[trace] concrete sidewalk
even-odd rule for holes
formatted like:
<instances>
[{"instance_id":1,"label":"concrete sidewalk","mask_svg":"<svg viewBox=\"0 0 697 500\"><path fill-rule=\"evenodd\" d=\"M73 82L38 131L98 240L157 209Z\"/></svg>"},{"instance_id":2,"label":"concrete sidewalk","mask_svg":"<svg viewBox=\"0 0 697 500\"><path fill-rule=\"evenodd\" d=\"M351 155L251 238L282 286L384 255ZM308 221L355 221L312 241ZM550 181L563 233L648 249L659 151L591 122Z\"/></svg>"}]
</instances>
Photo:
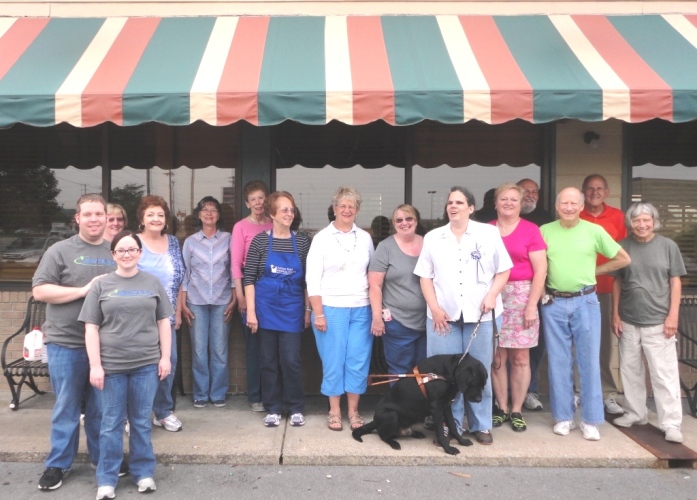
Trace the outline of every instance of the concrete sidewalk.
<instances>
[{"instance_id":1,"label":"concrete sidewalk","mask_svg":"<svg viewBox=\"0 0 697 500\"><path fill-rule=\"evenodd\" d=\"M194 409L190 397L179 397L176 414L183 423L183 431L176 433L167 432L160 428L153 428L153 443L158 460L163 463L265 465L420 465L530 466L545 467L600 467L651 468L668 467L667 463L658 459L608 423L600 427L601 440L597 442L585 441L577 429L565 438L552 433L553 420L549 411L524 413L528 426L527 432L516 433L507 425L493 430L494 446L483 446L475 443L470 447L462 447L453 442L462 452L456 456L450 456L431 443L433 433L426 431L427 439L401 438L402 451L394 451L374 433L363 438L364 442L360 443L352 439L344 409L344 431L338 432L328 430L326 423L326 397L308 397L305 427L288 426L286 418L278 428L264 428L263 423L264 414L251 412L244 396L229 397L226 408L216 408L211 405L203 409ZM0 409L0 461L43 462L49 448L50 422L54 398L51 394L31 398L23 402L18 411L12 411L5 403ZM682 427L686 446L697 450L697 419L685 414ZM380 398L367 396L361 400L361 411L367 422L371 420L374 406ZM86 461L84 435L81 440L79 461ZM9 394L0 392L0 401L9 401Z\"/></svg>"}]
</instances>

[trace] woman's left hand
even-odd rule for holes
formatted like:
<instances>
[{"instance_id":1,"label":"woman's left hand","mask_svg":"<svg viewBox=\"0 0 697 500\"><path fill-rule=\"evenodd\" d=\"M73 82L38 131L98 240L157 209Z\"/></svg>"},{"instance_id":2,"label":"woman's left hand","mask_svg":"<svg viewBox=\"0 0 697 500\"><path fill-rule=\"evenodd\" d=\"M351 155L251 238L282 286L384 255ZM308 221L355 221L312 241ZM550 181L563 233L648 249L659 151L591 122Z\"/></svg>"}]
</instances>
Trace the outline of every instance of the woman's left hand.
<instances>
[{"instance_id":1,"label":"woman's left hand","mask_svg":"<svg viewBox=\"0 0 697 500\"><path fill-rule=\"evenodd\" d=\"M164 380L171 372L171 363L169 358L162 357L159 362L158 367L158 374L159 380Z\"/></svg>"},{"instance_id":2,"label":"woman's left hand","mask_svg":"<svg viewBox=\"0 0 697 500\"><path fill-rule=\"evenodd\" d=\"M181 309L181 314L182 318L186 320L187 323L190 327L192 324L192 320L196 318L195 317L191 310L190 310L186 304L182 304Z\"/></svg>"},{"instance_id":3,"label":"woman's left hand","mask_svg":"<svg viewBox=\"0 0 697 500\"><path fill-rule=\"evenodd\" d=\"M525 309L524 314L524 326L526 330L533 327L535 323L538 319L538 310L535 304L528 304Z\"/></svg>"},{"instance_id":4,"label":"woman's left hand","mask_svg":"<svg viewBox=\"0 0 697 500\"><path fill-rule=\"evenodd\" d=\"M664 323L664 335L667 340L675 336L677 332L677 328L678 324L677 320L668 316Z\"/></svg>"},{"instance_id":5,"label":"woman's left hand","mask_svg":"<svg viewBox=\"0 0 697 500\"><path fill-rule=\"evenodd\" d=\"M307 311L306 309L304 317L304 328L307 329L311 324L311 311Z\"/></svg>"},{"instance_id":6,"label":"woman's left hand","mask_svg":"<svg viewBox=\"0 0 697 500\"><path fill-rule=\"evenodd\" d=\"M101 365L97 366L90 367L90 373L89 377L90 383L94 388L99 390L103 390L104 384L104 371Z\"/></svg>"},{"instance_id":7,"label":"woman's left hand","mask_svg":"<svg viewBox=\"0 0 697 500\"><path fill-rule=\"evenodd\" d=\"M181 312L178 311L175 315L175 330L177 330L181 327L182 323L182 317Z\"/></svg>"},{"instance_id":8,"label":"woman's left hand","mask_svg":"<svg viewBox=\"0 0 697 500\"><path fill-rule=\"evenodd\" d=\"M233 298L224 311L224 322L227 323L230 321L236 305L236 297L233 293Z\"/></svg>"},{"instance_id":9,"label":"woman's left hand","mask_svg":"<svg viewBox=\"0 0 697 500\"><path fill-rule=\"evenodd\" d=\"M496 296L491 297L488 293L482 302L480 306L480 311L485 314L489 313L492 309L495 309L496 303Z\"/></svg>"}]
</instances>

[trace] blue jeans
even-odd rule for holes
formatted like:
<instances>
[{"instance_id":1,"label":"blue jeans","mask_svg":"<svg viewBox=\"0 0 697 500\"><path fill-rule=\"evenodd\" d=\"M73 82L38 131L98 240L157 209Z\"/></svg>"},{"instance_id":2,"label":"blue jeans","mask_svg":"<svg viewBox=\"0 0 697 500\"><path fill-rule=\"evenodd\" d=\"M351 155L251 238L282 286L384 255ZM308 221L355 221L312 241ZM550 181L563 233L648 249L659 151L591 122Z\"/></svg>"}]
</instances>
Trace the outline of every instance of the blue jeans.
<instances>
[{"instance_id":1,"label":"blue jeans","mask_svg":"<svg viewBox=\"0 0 697 500\"><path fill-rule=\"evenodd\" d=\"M261 375L263 403L268 413L280 414L284 405L291 414L304 412L305 400L302 380L301 363L301 356L302 332L294 333L269 330L260 328L257 333L261 355Z\"/></svg>"},{"instance_id":2,"label":"blue jeans","mask_svg":"<svg viewBox=\"0 0 697 500\"><path fill-rule=\"evenodd\" d=\"M130 424L129 451L129 464L131 476L136 483L143 478L154 477L154 473L156 461L151 440L152 425L149 420L158 383L158 364L150 364L123 372L105 375L103 390L96 391L103 416L99 438L101 454L96 474L98 486L116 486L120 467L123 460L123 430L126 416Z\"/></svg>"},{"instance_id":3,"label":"blue jeans","mask_svg":"<svg viewBox=\"0 0 697 500\"><path fill-rule=\"evenodd\" d=\"M391 321L385 322L385 333L382 337L385 357L388 367L388 373L393 374L400 374L411 373L416 364L427 357L427 341L426 332L412 329L403 325L393 318Z\"/></svg>"},{"instance_id":4,"label":"blue jeans","mask_svg":"<svg viewBox=\"0 0 697 500\"><path fill-rule=\"evenodd\" d=\"M493 398L490 372L493 358L493 329L491 321L482 321L476 336L470 347L469 354L480 361L487 370L487 381L482 394L482 401L478 403L465 402L461 392L457 395L451 406L458 433L462 433L464 429L463 421L466 413L468 428L471 432L488 430L492 429L492 404ZM477 323L465 323L461 320L449 322L450 332L443 336L437 334L433 328L433 320L429 318L427 322L427 346L428 356L440 354L461 354L465 352ZM502 314L496 318L497 326L500 330L502 322Z\"/></svg>"},{"instance_id":5,"label":"blue jeans","mask_svg":"<svg viewBox=\"0 0 697 500\"><path fill-rule=\"evenodd\" d=\"M261 364L260 357L259 340L257 334L252 334L247 324L246 313L241 315L242 319L242 326L245 343L245 351L247 382L247 397L249 403L256 403L262 401L261 386Z\"/></svg>"},{"instance_id":6,"label":"blue jeans","mask_svg":"<svg viewBox=\"0 0 697 500\"><path fill-rule=\"evenodd\" d=\"M229 326L224 317L225 305L201 305L187 304L195 317L192 321L190 332L192 350L193 400L214 401L225 400L229 385L228 362L228 348Z\"/></svg>"},{"instance_id":7,"label":"blue jeans","mask_svg":"<svg viewBox=\"0 0 697 500\"><path fill-rule=\"evenodd\" d=\"M599 361L600 339L600 305L595 292L584 296L565 298L555 297L554 303L541 307L549 365L550 405L555 422L573 420L574 416L573 364L572 346L575 346L576 359L581 383L582 418L585 423L597 425L604 422L604 414Z\"/></svg>"},{"instance_id":8,"label":"blue jeans","mask_svg":"<svg viewBox=\"0 0 697 500\"><path fill-rule=\"evenodd\" d=\"M153 412L158 420L164 419L173 413L174 405L172 394L172 390L176 368L177 359L176 336L176 331L173 324L171 327L172 336L171 355L171 370L169 375L163 380L159 382L155 396L153 406Z\"/></svg>"},{"instance_id":9,"label":"blue jeans","mask_svg":"<svg viewBox=\"0 0 697 500\"><path fill-rule=\"evenodd\" d=\"M50 382L56 398L52 416L51 429L51 449L45 463L46 468L55 467L65 470L70 469L78 451L80 427L81 404L84 396L86 405L84 425L87 441L87 447L90 460L95 465L99 460L99 431L101 423L101 415L94 390L89 381L89 361L85 348L69 348L50 343L46 345L48 350Z\"/></svg>"},{"instance_id":10,"label":"blue jeans","mask_svg":"<svg viewBox=\"0 0 697 500\"><path fill-rule=\"evenodd\" d=\"M340 396L345 393L362 394L366 391L372 350L373 337L370 332L371 318L370 306L348 307L333 307L324 305L323 310L327 323L326 332L321 332L313 327L318 351L322 362L323 378L321 386L321 394L328 396Z\"/></svg>"}]
</instances>

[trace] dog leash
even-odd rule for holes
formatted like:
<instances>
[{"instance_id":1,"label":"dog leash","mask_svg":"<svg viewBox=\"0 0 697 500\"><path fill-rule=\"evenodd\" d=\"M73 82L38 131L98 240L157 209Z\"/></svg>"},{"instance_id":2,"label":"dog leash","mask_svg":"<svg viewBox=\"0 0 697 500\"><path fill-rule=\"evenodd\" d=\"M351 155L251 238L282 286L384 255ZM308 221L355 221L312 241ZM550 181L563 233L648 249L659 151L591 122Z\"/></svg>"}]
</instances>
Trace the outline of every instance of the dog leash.
<instances>
[{"instance_id":1,"label":"dog leash","mask_svg":"<svg viewBox=\"0 0 697 500\"><path fill-rule=\"evenodd\" d=\"M499 334L495 316L495 310L491 308L492 324L493 329L492 344L492 349L494 352L494 357L498 351ZM458 362L458 366L461 363L469 352L472 344L477 335L478 330L480 326L485 313L482 312L472 334L465 351ZM500 357L499 362L500 364Z\"/></svg>"}]
</instances>

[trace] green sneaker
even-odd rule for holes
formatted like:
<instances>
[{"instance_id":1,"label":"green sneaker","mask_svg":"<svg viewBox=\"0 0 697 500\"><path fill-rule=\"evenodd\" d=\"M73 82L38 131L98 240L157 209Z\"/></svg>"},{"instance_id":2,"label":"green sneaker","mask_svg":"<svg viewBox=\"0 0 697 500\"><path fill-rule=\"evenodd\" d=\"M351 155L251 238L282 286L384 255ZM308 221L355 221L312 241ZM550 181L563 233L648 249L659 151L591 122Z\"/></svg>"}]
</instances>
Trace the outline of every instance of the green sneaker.
<instances>
[{"instance_id":1,"label":"green sneaker","mask_svg":"<svg viewBox=\"0 0 697 500\"><path fill-rule=\"evenodd\" d=\"M503 423L510 419L510 415L502 410L497 406L494 410L492 418L492 425L494 428L501 427Z\"/></svg>"},{"instance_id":2,"label":"green sneaker","mask_svg":"<svg viewBox=\"0 0 697 500\"><path fill-rule=\"evenodd\" d=\"M512 429L517 432L522 432L526 430L526 424L521 413L516 412L510 414L510 418Z\"/></svg>"}]
</instances>

